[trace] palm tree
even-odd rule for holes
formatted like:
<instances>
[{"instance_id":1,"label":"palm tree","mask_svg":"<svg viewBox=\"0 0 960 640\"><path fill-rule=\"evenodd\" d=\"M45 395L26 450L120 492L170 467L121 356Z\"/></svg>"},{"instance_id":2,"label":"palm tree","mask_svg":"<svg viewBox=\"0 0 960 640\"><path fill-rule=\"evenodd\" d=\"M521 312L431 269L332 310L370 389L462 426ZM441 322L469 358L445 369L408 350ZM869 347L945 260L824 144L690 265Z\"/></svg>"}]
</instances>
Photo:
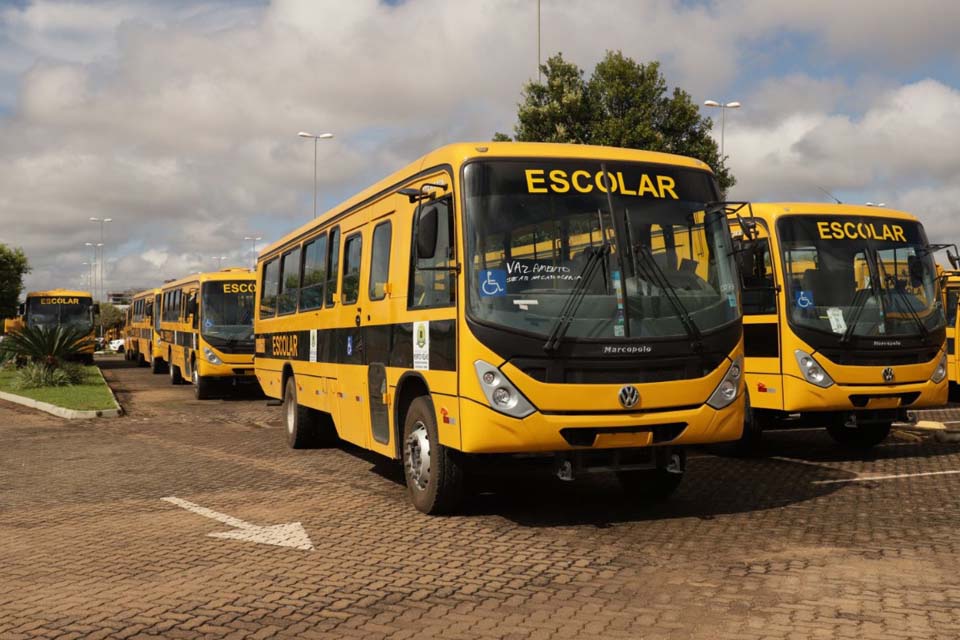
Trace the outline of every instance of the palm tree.
<instances>
[{"instance_id":1,"label":"palm tree","mask_svg":"<svg viewBox=\"0 0 960 640\"><path fill-rule=\"evenodd\" d=\"M0 354L4 359L13 357L20 361L29 361L41 364L49 369L55 369L67 360L75 357L90 347L92 340L87 329L67 326L35 327L26 326L7 335L0 345Z\"/></svg>"}]
</instances>

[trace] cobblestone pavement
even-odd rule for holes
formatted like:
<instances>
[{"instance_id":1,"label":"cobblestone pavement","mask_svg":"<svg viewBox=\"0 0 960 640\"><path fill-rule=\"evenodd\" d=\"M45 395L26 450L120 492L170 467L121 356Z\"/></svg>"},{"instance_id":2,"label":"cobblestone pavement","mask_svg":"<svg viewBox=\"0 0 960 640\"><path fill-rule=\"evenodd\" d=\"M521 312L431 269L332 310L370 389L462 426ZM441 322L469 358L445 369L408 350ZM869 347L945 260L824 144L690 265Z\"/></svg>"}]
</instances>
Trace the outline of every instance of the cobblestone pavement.
<instances>
[{"instance_id":1,"label":"cobblestone pavement","mask_svg":"<svg viewBox=\"0 0 960 640\"><path fill-rule=\"evenodd\" d=\"M0 638L575 638L960 638L960 446L895 438L865 456L840 452L821 431L770 433L761 457L741 460L694 450L684 485L669 503L652 507L636 504L602 477L566 485L542 475L488 481L458 517L423 517L408 504L397 465L349 447L297 452L285 448L277 409L261 399L194 400L189 386L171 388L167 378L114 361L104 371L129 415L119 419L72 423L0 403ZM209 536L232 527L160 499L171 495L257 526L301 522L315 546L309 551Z\"/></svg>"}]
</instances>

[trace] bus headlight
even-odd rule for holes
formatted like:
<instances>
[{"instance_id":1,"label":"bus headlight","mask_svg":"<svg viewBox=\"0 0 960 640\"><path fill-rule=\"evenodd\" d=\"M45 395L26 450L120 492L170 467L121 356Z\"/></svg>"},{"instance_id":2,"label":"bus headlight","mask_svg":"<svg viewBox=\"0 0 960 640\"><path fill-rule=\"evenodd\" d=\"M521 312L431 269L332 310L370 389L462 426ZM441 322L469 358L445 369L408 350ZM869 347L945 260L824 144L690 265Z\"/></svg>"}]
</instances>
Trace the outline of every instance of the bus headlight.
<instances>
[{"instance_id":1,"label":"bus headlight","mask_svg":"<svg viewBox=\"0 0 960 640\"><path fill-rule=\"evenodd\" d=\"M499 369L482 360L477 360L474 364L480 385L490 406L497 411L512 417L523 418L534 412L534 407L513 385Z\"/></svg>"},{"instance_id":2,"label":"bus headlight","mask_svg":"<svg viewBox=\"0 0 960 640\"><path fill-rule=\"evenodd\" d=\"M708 400L707 405L715 409L721 409L727 407L735 400L739 392L742 375L743 360L741 356L738 356L729 367L723 378Z\"/></svg>"},{"instance_id":3,"label":"bus headlight","mask_svg":"<svg viewBox=\"0 0 960 640\"><path fill-rule=\"evenodd\" d=\"M795 356L802 374L807 381L815 385L823 388L827 388L833 385L834 381L811 355L799 349L795 351Z\"/></svg>"},{"instance_id":4,"label":"bus headlight","mask_svg":"<svg viewBox=\"0 0 960 640\"><path fill-rule=\"evenodd\" d=\"M205 357L208 362L215 365L219 365L223 364L222 360L208 347L204 347L203 352Z\"/></svg>"},{"instance_id":5,"label":"bus headlight","mask_svg":"<svg viewBox=\"0 0 960 640\"><path fill-rule=\"evenodd\" d=\"M947 357L946 353L942 353L941 357L931 377L931 381L935 383L941 383L946 376L947 372Z\"/></svg>"}]
</instances>

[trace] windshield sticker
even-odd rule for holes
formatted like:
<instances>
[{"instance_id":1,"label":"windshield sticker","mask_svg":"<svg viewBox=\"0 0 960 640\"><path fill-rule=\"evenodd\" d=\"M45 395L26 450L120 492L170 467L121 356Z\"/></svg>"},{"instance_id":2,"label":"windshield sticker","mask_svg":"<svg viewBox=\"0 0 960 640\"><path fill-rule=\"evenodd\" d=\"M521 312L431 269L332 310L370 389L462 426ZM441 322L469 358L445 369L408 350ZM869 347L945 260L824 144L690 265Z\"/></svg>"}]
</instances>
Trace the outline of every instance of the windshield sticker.
<instances>
[{"instance_id":1,"label":"windshield sticker","mask_svg":"<svg viewBox=\"0 0 960 640\"><path fill-rule=\"evenodd\" d=\"M493 297L504 296L506 292L507 272L501 269L484 270L484 278L480 284L480 293L481 297Z\"/></svg>"},{"instance_id":2,"label":"windshield sticker","mask_svg":"<svg viewBox=\"0 0 960 640\"><path fill-rule=\"evenodd\" d=\"M207 330L208 329L212 328L214 325L214 323L212 319L208 317L204 321L204 326Z\"/></svg>"},{"instance_id":3,"label":"windshield sticker","mask_svg":"<svg viewBox=\"0 0 960 640\"><path fill-rule=\"evenodd\" d=\"M514 300L513 304L519 307L520 310L528 311L530 306L538 305L538 300L528 299L530 300Z\"/></svg>"},{"instance_id":4,"label":"windshield sticker","mask_svg":"<svg viewBox=\"0 0 960 640\"><path fill-rule=\"evenodd\" d=\"M430 349L429 340L429 321L418 321L413 323L413 364L415 370L429 370L429 353Z\"/></svg>"},{"instance_id":5,"label":"windshield sticker","mask_svg":"<svg viewBox=\"0 0 960 640\"><path fill-rule=\"evenodd\" d=\"M891 224L862 223L847 222L846 223L821 221L816 223L819 237L826 240L837 239L849 239L853 240L860 239L890 240L906 243L904 229L901 225Z\"/></svg>"},{"instance_id":6,"label":"windshield sticker","mask_svg":"<svg viewBox=\"0 0 960 640\"><path fill-rule=\"evenodd\" d=\"M798 308L803 309L813 308L814 304L813 292L805 290L797 290L794 296L795 304Z\"/></svg>"},{"instance_id":7,"label":"windshield sticker","mask_svg":"<svg viewBox=\"0 0 960 640\"><path fill-rule=\"evenodd\" d=\"M314 363L317 362L318 347L317 336L317 330L313 328L310 332L309 361Z\"/></svg>"},{"instance_id":8,"label":"windshield sticker","mask_svg":"<svg viewBox=\"0 0 960 640\"><path fill-rule=\"evenodd\" d=\"M352 336L347 336L346 348L346 352L347 356L352 356L353 350L353 343Z\"/></svg>"},{"instance_id":9,"label":"windshield sticker","mask_svg":"<svg viewBox=\"0 0 960 640\"><path fill-rule=\"evenodd\" d=\"M832 307L827 309L827 315L830 322L831 328L835 333L842 334L846 332L847 326L844 320L842 310L837 307Z\"/></svg>"},{"instance_id":10,"label":"windshield sticker","mask_svg":"<svg viewBox=\"0 0 960 640\"><path fill-rule=\"evenodd\" d=\"M727 294L727 299L729 307L734 308L737 306L737 302L736 297L734 294L730 293Z\"/></svg>"}]
</instances>

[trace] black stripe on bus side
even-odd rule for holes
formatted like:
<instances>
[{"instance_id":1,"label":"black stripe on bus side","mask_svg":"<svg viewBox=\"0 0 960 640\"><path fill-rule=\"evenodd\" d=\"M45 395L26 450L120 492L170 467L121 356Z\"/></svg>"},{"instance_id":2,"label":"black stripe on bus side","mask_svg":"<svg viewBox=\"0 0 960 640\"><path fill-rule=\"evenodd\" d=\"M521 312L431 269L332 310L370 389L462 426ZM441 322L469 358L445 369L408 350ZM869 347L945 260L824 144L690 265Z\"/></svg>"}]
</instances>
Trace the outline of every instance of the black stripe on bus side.
<instances>
[{"instance_id":1,"label":"black stripe on bus side","mask_svg":"<svg viewBox=\"0 0 960 640\"><path fill-rule=\"evenodd\" d=\"M413 323L396 323L392 324L329 329L317 329L317 350L316 361L322 363L357 364L384 363L386 366L413 369ZM310 330L287 332L263 333L256 335L256 357L304 361L310 361ZM431 370L456 371L456 320L429 321L429 353Z\"/></svg>"}]
</instances>

